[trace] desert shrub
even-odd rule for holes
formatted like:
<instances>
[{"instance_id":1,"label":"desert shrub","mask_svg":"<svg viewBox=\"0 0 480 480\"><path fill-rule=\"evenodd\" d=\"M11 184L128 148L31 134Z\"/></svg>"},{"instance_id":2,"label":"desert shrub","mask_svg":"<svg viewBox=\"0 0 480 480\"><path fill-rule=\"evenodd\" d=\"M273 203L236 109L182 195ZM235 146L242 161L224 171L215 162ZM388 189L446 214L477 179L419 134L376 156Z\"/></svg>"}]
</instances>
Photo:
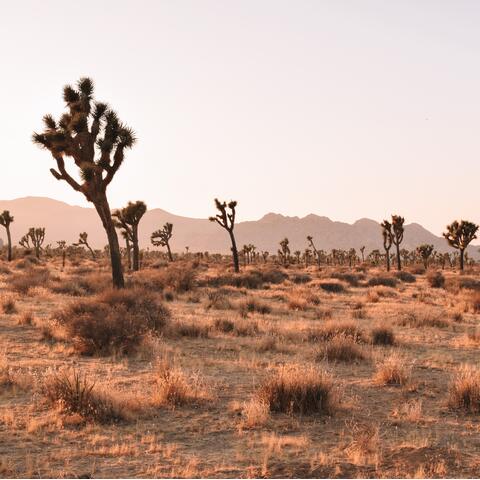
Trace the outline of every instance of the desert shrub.
<instances>
[{"instance_id":1,"label":"desert shrub","mask_svg":"<svg viewBox=\"0 0 480 480\"><path fill-rule=\"evenodd\" d=\"M368 281L368 285L371 286L383 286L387 287L394 288L397 286L398 282L396 278L391 276L377 276L370 278Z\"/></svg>"},{"instance_id":2,"label":"desert shrub","mask_svg":"<svg viewBox=\"0 0 480 480\"><path fill-rule=\"evenodd\" d=\"M0 302L3 313L8 314L12 314L17 312L16 303L15 299L13 296L9 295L5 295L0 298Z\"/></svg>"},{"instance_id":3,"label":"desert shrub","mask_svg":"<svg viewBox=\"0 0 480 480\"><path fill-rule=\"evenodd\" d=\"M229 333L233 332L235 328L235 324L231 321L226 319L216 319L214 323L214 327L215 329L224 333Z\"/></svg>"},{"instance_id":4,"label":"desert shrub","mask_svg":"<svg viewBox=\"0 0 480 480\"><path fill-rule=\"evenodd\" d=\"M312 278L310 275L306 274L295 274L291 279L293 283L298 284L304 284L310 282L311 282Z\"/></svg>"},{"instance_id":5,"label":"desert shrub","mask_svg":"<svg viewBox=\"0 0 480 480\"><path fill-rule=\"evenodd\" d=\"M342 334L332 338L331 340L327 342L317 355L317 360L339 361L340 362L350 363L366 359L365 355L353 338Z\"/></svg>"},{"instance_id":6,"label":"desert shrub","mask_svg":"<svg viewBox=\"0 0 480 480\"><path fill-rule=\"evenodd\" d=\"M410 378L410 368L405 365L405 361L398 355L394 353L377 364L377 368L374 377L375 383L382 385L401 386L406 385Z\"/></svg>"},{"instance_id":7,"label":"desert shrub","mask_svg":"<svg viewBox=\"0 0 480 480\"><path fill-rule=\"evenodd\" d=\"M470 277L460 277L459 282L459 284L460 288L465 289L480 291L480 281L472 278Z\"/></svg>"},{"instance_id":8,"label":"desert shrub","mask_svg":"<svg viewBox=\"0 0 480 480\"><path fill-rule=\"evenodd\" d=\"M237 336L256 336L259 332L259 328L257 322L244 319L240 319L235 323L235 327L233 333Z\"/></svg>"},{"instance_id":9,"label":"desert shrub","mask_svg":"<svg viewBox=\"0 0 480 480\"><path fill-rule=\"evenodd\" d=\"M371 340L373 345L395 345L395 338L394 333L392 329L387 327L377 327L372 329L371 334Z\"/></svg>"},{"instance_id":10,"label":"desert shrub","mask_svg":"<svg viewBox=\"0 0 480 480\"><path fill-rule=\"evenodd\" d=\"M432 288L443 288L445 285L445 278L443 274L439 271L435 271L435 272L432 271L428 273L427 277L427 281Z\"/></svg>"},{"instance_id":11,"label":"desert shrub","mask_svg":"<svg viewBox=\"0 0 480 480\"><path fill-rule=\"evenodd\" d=\"M340 283L336 282L322 282L318 284L321 289L330 293L343 293L346 291L344 285Z\"/></svg>"},{"instance_id":12,"label":"desert shrub","mask_svg":"<svg viewBox=\"0 0 480 480\"><path fill-rule=\"evenodd\" d=\"M202 325L198 325L192 322L187 323L179 323L174 326L174 330L178 335L182 337L201 338L208 338L209 334L209 330L208 326Z\"/></svg>"},{"instance_id":13,"label":"desert shrub","mask_svg":"<svg viewBox=\"0 0 480 480\"><path fill-rule=\"evenodd\" d=\"M11 367L6 355L4 354L0 354L0 387L9 387L13 385L14 381Z\"/></svg>"},{"instance_id":14,"label":"desert shrub","mask_svg":"<svg viewBox=\"0 0 480 480\"><path fill-rule=\"evenodd\" d=\"M16 273L11 276L9 280L9 285L12 290L20 294L24 295L28 294L30 289L41 286L44 287L48 286L51 279L50 273L48 269L39 267L31 268L26 273Z\"/></svg>"},{"instance_id":15,"label":"desert shrub","mask_svg":"<svg viewBox=\"0 0 480 480\"><path fill-rule=\"evenodd\" d=\"M227 274L214 277L207 279L206 282L207 286L216 287L216 288L228 285L238 288L257 289L263 288L267 284L277 284L281 283L288 278L288 275L279 270L272 269L267 271L253 270L239 274Z\"/></svg>"},{"instance_id":16,"label":"desert shrub","mask_svg":"<svg viewBox=\"0 0 480 480\"><path fill-rule=\"evenodd\" d=\"M328 341L340 335L354 340L355 342L360 343L364 341L365 334L361 328L354 322L340 322L330 321L319 327L309 330L307 335L307 339L312 342L324 341Z\"/></svg>"},{"instance_id":17,"label":"desert shrub","mask_svg":"<svg viewBox=\"0 0 480 480\"><path fill-rule=\"evenodd\" d=\"M108 289L111 287L111 276L104 273L92 273L82 276L75 276L67 279L52 283L50 288L52 292L60 294L75 296L85 296L99 293Z\"/></svg>"},{"instance_id":18,"label":"desert shrub","mask_svg":"<svg viewBox=\"0 0 480 480\"><path fill-rule=\"evenodd\" d=\"M463 410L469 413L480 413L480 370L476 367L465 365L460 368L452 380L449 386L448 400L448 404L451 409L459 410Z\"/></svg>"},{"instance_id":19,"label":"desert shrub","mask_svg":"<svg viewBox=\"0 0 480 480\"><path fill-rule=\"evenodd\" d=\"M472 292L471 300L472 308L474 313L479 313L480 311L480 292L474 292L473 294Z\"/></svg>"},{"instance_id":20,"label":"desert shrub","mask_svg":"<svg viewBox=\"0 0 480 480\"><path fill-rule=\"evenodd\" d=\"M242 414L241 428L252 428L262 426L266 424L269 418L269 405L264 402L254 398L249 401L244 403L241 414Z\"/></svg>"},{"instance_id":21,"label":"desert shrub","mask_svg":"<svg viewBox=\"0 0 480 480\"><path fill-rule=\"evenodd\" d=\"M137 272L130 282L135 286L139 286L145 289L149 289L155 291L169 289L177 293L191 291L195 286L197 273L193 264L188 263L169 264L166 268L159 270L148 270Z\"/></svg>"},{"instance_id":22,"label":"desert shrub","mask_svg":"<svg viewBox=\"0 0 480 480\"><path fill-rule=\"evenodd\" d=\"M310 414L318 413L323 414L327 414L332 413L335 402L333 401L334 394L333 389L334 385L331 376L324 371L310 366L283 366L277 370L277 372L269 377L258 390L257 395L258 400L267 405L272 412Z\"/></svg>"},{"instance_id":23,"label":"desert shrub","mask_svg":"<svg viewBox=\"0 0 480 480\"><path fill-rule=\"evenodd\" d=\"M120 354L128 354L134 351L147 333L159 333L166 325L170 317L170 311L152 295L142 290L134 289L132 290L110 290L91 299L77 300L58 312L54 316L55 320L64 328L67 338L71 338L75 348L80 353L86 355L98 354L102 355L115 353Z\"/></svg>"},{"instance_id":24,"label":"desert shrub","mask_svg":"<svg viewBox=\"0 0 480 480\"><path fill-rule=\"evenodd\" d=\"M397 323L401 326L420 327L446 328L451 324L444 316L444 312L438 312L428 309L419 309L417 310L404 311Z\"/></svg>"},{"instance_id":25,"label":"desert shrub","mask_svg":"<svg viewBox=\"0 0 480 480\"><path fill-rule=\"evenodd\" d=\"M22 259L16 262L15 267L15 268L20 270L27 269L28 269L35 265L37 265L41 262L34 256L28 255Z\"/></svg>"},{"instance_id":26,"label":"desert shrub","mask_svg":"<svg viewBox=\"0 0 480 480\"><path fill-rule=\"evenodd\" d=\"M74 370L71 372L62 372L48 376L45 380L42 387L42 393L48 402L55 407L59 407L64 411L70 414L78 414L86 420L97 422L103 424L117 422L125 418L121 408L111 397L104 393L99 393L95 388L95 384L87 380L86 376L82 377L80 373Z\"/></svg>"},{"instance_id":27,"label":"desert shrub","mask_svg":"<svg viewBox=\"0 0 480 480\"><path fill-rule=\"evenodd\" d=\"M360 283L360 281L365 279L365 275L361 274L357 274L340 272L335 272L331 274L331 278L334 278L338 280L344 281L353 287L358 287Z\"/></svg>"},{"instance_id":28,"label":"desert shrub","mask_svg":"<svg viewBox=\"0 0 480 480\"><path fill-rule=\"evenodd\" d=\"M0 274L6 275L10 275L12 273L10 269L7 265L3 264L0 264Z\"/></svg>"},{"instance_id":29,"label":"desert shrub","mask_svg":"<svg viewBox=\"0 0 480 480\"><path fill-rule=\"evenodd\" d=\"M424 266L420 265L415 265L409 268L410 273L414 274L415 275L421 275L425 274L426 270L425 270Z\"/></svg>"},{"instance_id":30,"label":"desert shrub","mask_svg":"<svg viewBox=\"0 0 480 480\"><path fill-rule=\"evenodd\" d=\"M416 277L411 273L401 270L403 271L398 271L394 273L394 276L401 281L405 283L415 283L416 281Z\"/></svg>"},{"instance_id":31,"label":"desert shrub","mask_svg":"<svg viewBox=\"0 0 480 480\"><path fill-rule=\"evenodd\" d=\"M243 317L248 313L259 313L263 315L271 313L271 308L269 305L254 298L251 297L246 299L238 304L238 308Z\"/></svg>"},{"instance_id":32,"label":"desert shrub","mask_svg":"<svg viewBox=\"0 0 480 480\"><path fill-rule=\"evenodd\" d=\"M207 292L207 301L205 305L205 309L228 310L233 308L233 307L229 299L228 300L227 292L222 289L212 289Z\"/></svg>"}]
</instances>

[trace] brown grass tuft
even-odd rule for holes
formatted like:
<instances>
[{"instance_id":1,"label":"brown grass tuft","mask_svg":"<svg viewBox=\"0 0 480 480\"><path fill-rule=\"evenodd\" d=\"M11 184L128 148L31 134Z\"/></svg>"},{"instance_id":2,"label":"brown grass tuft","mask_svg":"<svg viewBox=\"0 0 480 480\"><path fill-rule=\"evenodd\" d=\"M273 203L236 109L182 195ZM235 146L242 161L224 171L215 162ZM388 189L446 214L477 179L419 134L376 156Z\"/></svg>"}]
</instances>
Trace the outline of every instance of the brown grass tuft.
<instances>
[{"instance_id":1,"label":"brown grass tuft","mask_svg":"<svg viewBox=\"0 0 480 480\"><path fill-rule=\"evenodd\" d=\"M459 369L450 383L449 390L448 404L451 409L458 410L462 410L468 413L480 414L480 370L476 367L469 365L464 365Z\"/></svg>"}]
</instances>

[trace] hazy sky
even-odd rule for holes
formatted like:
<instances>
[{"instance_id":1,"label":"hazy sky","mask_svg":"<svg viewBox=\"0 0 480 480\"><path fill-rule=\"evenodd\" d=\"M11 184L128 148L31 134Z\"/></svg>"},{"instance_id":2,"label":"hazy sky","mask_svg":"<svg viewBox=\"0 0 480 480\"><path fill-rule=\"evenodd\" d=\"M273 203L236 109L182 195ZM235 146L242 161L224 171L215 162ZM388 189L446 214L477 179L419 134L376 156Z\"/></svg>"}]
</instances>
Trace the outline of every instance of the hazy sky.
<instances>
[{"instance_id":1,"label":"hazy sky","mask_svg":"<svg viewBox=\"0 0 480 480\"><path fill-rule=\"evenodd\" d=\"M0 21L0 50L2 63L0 128L2 148L1 199L40 194L78 205L87 205L82 196L51 176L52 158L29 142L32 131L41 129L41 117L46 113L58 115L63 111L62 86L88 75L96 81L96 99L111 103L122 119L136 130L139 139L110 188L111 206L117 207L137 198L181 216L206 217L213 213L213 197L237 199L239 220L256 219L269 211L298 216L314 213L349 222L365 216L379 220L395 211L439 234L446 223L460 216L480 223L480 1L386 1L287 1L273 0L203 1L28 1L2 2Z\"/></svg>"}]
</instances>

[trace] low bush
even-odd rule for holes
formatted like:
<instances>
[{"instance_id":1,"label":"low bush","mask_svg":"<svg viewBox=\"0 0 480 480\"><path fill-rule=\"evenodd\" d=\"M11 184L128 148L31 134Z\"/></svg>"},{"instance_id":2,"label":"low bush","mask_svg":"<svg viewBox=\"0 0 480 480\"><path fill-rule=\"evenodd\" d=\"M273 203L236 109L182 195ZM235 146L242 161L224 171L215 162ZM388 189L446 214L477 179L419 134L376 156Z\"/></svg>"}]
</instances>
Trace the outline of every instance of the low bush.
<instances>
[{"instance_id":1,"label":"low bush","mask_svg":"<svg viewBox=\"0 0 480 480\"><path fill-rule=\"evenodd\" d=\"M217 288L223 286L232 286L237 288L258 289L263 288L267 284L277 284L281 283L288 278L288 275L280 270L273 269L265 271L257 270L252 270L244 273L236 274L228 274L210 278L205 281L206 285L212 287Z\"/></svg>"},{"instance_id":2,"label":"low bush","mask_svg":"<svg viewBox=\"0 0 480 480\"><path fill-rule=\"evenodd\" d=\"M344 335L338 335L327 342L317 355L317 360L337 361L340 362L350 363L366 359L365 354L352 337Z\"/></svg>"},{"instance_id":3,"label":"low bush","mask_svg":"<svg viewBox=\"0 0 480 480\"><path fill-rule=\"evenodd\" d=\"M387 327L377 327L372 329L371 334L371 340L373 345L395 345L395 338L394 333L392 329Z\"/></svg>"},{"instance_id":4,"label":"low bush","mask_svg":"<svg viewBox=\"0 0 480 480\"><path fill-rule=\"evenodd\" d=\"M246 316L248 312L249 313L258 313L263 315L271 313L271 308L269 305L254 298L247 298L247 299L239 303L238 306L239 311L242 316Z\"/></svg>"},{"instance_id":5,"label":"low bush","mask_svg":"<svg viewBox=\"0 0 480 480\"><path fill-rule=\"evenodd\" d=\"M427 277L427 281L432 288L444 288L445 284L445 278L441 271L436 271L434 272L432 271L428 273Z\"/></svg>"},{"instance_id":6,"label":"low bush","mask_svg":"<svg viewBox=\"0 0 480 480\"><path fill-rule=\"evenodd\" d=\"M393 354L377 364L377 369L374 378L375 383L380 385L403 386L407 384L410 378L410 369L405 364L405 360L396 354Z\"/></svg>"},{"instance_id":7,"label":"low bush","mask_svg":"<svg viewBox=\"0 0 480 480\"><path fill-rule=\"evenodd\" d=\"M405 283L415 283L416 281L416 277L411 273L401 270L403 271L398 271L394 273L394 276L401 281Z\"/></svg>"},{"instance_id":8,"label":"low bush","mask_svg":"<svg viewBox=\"0 0 480 480\"><path fill-rule=\"evenodd\" d=\"M318 284L321 289L330 293L344 293L346 290L343 284L336 282L322 282Z\"/></svg>"},{"instance_id":9,"label":"low bush","mask_svg":"<svg viewBox=\"0 0 480 480\"><path fill-rule=\"evenodd\" d=\"M336 272L332 273L331 278L334 278L338 280L344 281L353 287L357 287L360 285L360 281L365 279L365 275L363 274L344 273L342 272Z\"/></svg>"},{"instance_id":10,"label":"low bush","mask_svg":"<svg viewBox=\"0 0 480 480\"><path fill-rule=\"evenodd\" d=\"M362 329L354 322L340 322L330 321L319 327L308 331L307 338L310 342L328 341L340 335L351 339L358 343L362 343L364 341L365 335Z\"/></svg>"},{"instance_id":11,"label":"low bush","mask_svg":"<svg viewBox=\"0 0 480 480\"><path fill-rule=\"evenodd\" d=\"M233 332L235 328L235 324L231 321L226 319L216 319L214 323L214 328L219 331L225 333L229 333Z\"/></svg>"},{"instance_id":12,"label":"low bush","mask_svg":"<svg viewBox=\"0 0 480 480\"><path fill-rule=\"evenodd\" d=\"M471 366L463 366L457 372L449 385L448 400L448 404L451 409L458 410L462 410L468 413L480 414L480 371L478 368Z\"/></svg>"},{"instance_id":13,"label":"low bush","mask_svg":"<svg viewBox=\"0 0 480 480\"><path fill-rule=\"evenodd\" d=\"M291 279L293 283L298 284L303 284L308 283L312 281L312 277L310 275L306 274L295 274Z\"/></svg>"},{"instance_id":14,"label":"low bush","mask_svg":"<svg viewBox=\"0 0 480 480\"><path fill-rule=\"evenodd\" d=\"M432 309L420 309L416 310L404 311L397 323L399 326L420 327L445 328L450 325L450 321L445 318L444 312L438 312Z\"/></svg>"},{"instance_id":15,"label":"low bush","mask_svg":"<svg viewBox=\"0 0 480 480\"><path fill-rule=\"evenodd\" d=\"M134 351L147 333L158 333L162 331L170 318L170 311L150 293L137 289L130 290L113 290L107 291L91 299L77 300L58 312L54 316L55 321L63 327L67 338L71 338L77 352L86 355L128 354Z\"/></svg>"},{"instance_id":16,"label":"low bush","mask_svg":"<svg viewBox=\"0 0 480 480\"><path fill-rule=\"evenodd\" d=\"M459 284L460 288L465 289L471 290L480 291L480 281L472 278L470 277L460 277L459 282Z\"/></svg>"},{"instance_id":17,"label":"low bush","mask_svg":"<svg viewBox=\"0 0 480 480\"><path fill-rule=\"evenodd\" d=\"M104 273L91 273L81 276L74 276L70 278L52 283L50 287L50 290L55 293L76 296L86 296L99 293L108 289L111 288L111 275Z\"/></svg>"},{"instance_id":18,"label":"low bush","mask_svg":"<svg viewBox=\"0 0 480 480\"><path fill-rule=\"evenodd\" d=\"M139 286L145 289L157 291L162 291L168 289L176 293L180 293L192 291L196 284L197 271L193 263L178 263L169 264L166 268L155 270L147 270L136 272L130 282L135 286Z\"/></svg>"},{"instance_id":19,"label":"low bush","mask_svg":"<svg viewBox=\"0 0 480 480\"><path fill-rule=\"evenodd\" d=\"M25 273L16 273L11 276L9 280L9 285L12 290L23 295L27 295L32 288L40 287L47 287L51 279L50 271L47 268L37 267L28 269Z\"/></svg>"},{"instance_id":20,"label":"low bush","mask_svg":"<svg viewBox=\"0 0 480 480\"><path fill-rule=\"evenodd\" d=\"M393 288L397 287L398 281L395 277L389 276L376 276L371 278L368 281L368 285L371 286L383 286Z\"/></svg>"}]
</instances>

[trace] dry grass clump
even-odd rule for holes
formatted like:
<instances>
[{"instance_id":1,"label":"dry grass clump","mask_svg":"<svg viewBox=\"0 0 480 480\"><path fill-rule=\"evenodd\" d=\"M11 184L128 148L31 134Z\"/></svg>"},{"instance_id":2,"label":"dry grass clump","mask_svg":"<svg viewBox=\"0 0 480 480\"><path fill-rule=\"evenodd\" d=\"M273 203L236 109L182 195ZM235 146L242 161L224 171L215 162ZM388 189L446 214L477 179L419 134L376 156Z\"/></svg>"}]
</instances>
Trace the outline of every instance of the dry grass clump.
<instances>
[{"instance_id":1,"label":"dry grass clump","mask_svg":"<svg viewBox=\"0 0 480 480\"><path fill-rule=\"evenodd\" d=\"M407 311L403 313L397 323L401 326L405 326L421 328L421 327L444 328L448 327L450 325L450 321L445 318L444 312L436 312L435 310L425 309L419 309Z\"/></svg>"},{"instance_id":2,"label":"dry grass clump","mask_svg":"<svg viewBox=\"0 0 480 480\"><path fill-rule=\"evenodd\" d=\"M332 414L335 403L334 381L328 373L313 366L290 365L281 367L262 384L257 393L257 399L269 406L270 411L290 414L294 413L307 414Z\"/></svg>"},{"instance_id":3,"label":"dry grass clump","mask_svg":"<svg viewBox=\"0 0 480 480\"><path fill-rule=\"evenodd\" d=\"M160 361L155 366L155 389L153 395L153 402L154 406L167 406L175 407L190 403L194 403L200 400L209 398L209 393L206 384L202 377L198 374L187 375L181 368L172 366L168 361Z\"/></svg>"},{"instance_id":4,"label":"dry grass clump","mask_svg":"<svg viewBox=\"0 0 480 480\"><path fill-rule=\"evenodd\" d=\"M460 277L459 282L459 284L460 288L465 289L480 291L480 281L470 277Z\"/></svg>"},{"instance_id":5,"label":"dry grass clump","mask_svg":"<svg viewBox=\"0 0 480 480\"><path fill-rule=\"evenodd\" d=\"M32 325L34 322L34 315L32 311L28 310L23 312L18 316L17 323L20 325Z\"/></svg>"},{"instance_id":6,"label":"dry grass clump","mask_svg":"<svg viewBox=\"0 0 480 480\"><path fill-rule=\"evenodd\" d=\"M32 266L37 265L40 263L39 259L32 255L27 255L22 259L17 261L15 265L15 268L20 270L27 269L31 268Z\"/></svg>"},{"instance_id":7,"label":"dry grass clump","mask_svg":"<svg viewBox=\"0 0 480 480\"><path fill-rule=\"evenodd\" d=\"M471 297L471 301L472 309L474 313L479 313L480 311L480 292L473 292Z\"/></svg>"},{"instance_id":8,"label":"dry grass clump","mask_svg":"<svg viewBox=\"0 0 480 480\"><path fill-rule=\"evenodd\" d=\"M299 290L295 290L288 295L288 309L295 311L303 311L307 310L311 306L315 306L320 304L321 302L320 298L314 293L308 290L297 289Z\"/></svg>"},{"instance_id":9,"label":"dry grass clump","mask_svg":"<svg viewBox=\"0 0 480 480\"><path fill-rule=\"evenodd\" d=\"M394 273L394 276L401 281L405 283L415 283L416 281L416 277L411 273L401 270L403 271L398 271Z\"/></svg>"},{"instance_id":10,"label":"dry grass clump","mask_svg":"<svg viewBox=\"0 0 480 480\"><path fill-rule=\"evenodd\" d=\"M432 271L428 273L427 277L427 281L432 288L444 288L445 284L445 278L441 271L436 271L434 272Z\"/></svg>"},{"instance_id":11,"label":"dry grass clump","mask_svg":"<svg viewBox=\"0 0 480 480\"><path fill-rule=\"evenodd\" d=\"M425 274L426 271L424 266L422 265L414 265L409 268L410 273L414 274L415 275L421 275Z\"/></svg>"},{"instance_id":12,"label":"dry grass clump","mask_svg":"<svg viewBox=\"0 0 480 480\"><path fill-rule=\"evenodd\" d=\"M330 277L335 279L343 281L347 283L351 286L353 287L357 287L360 285L360 281L365 279L365 275L363 274L346 273L342 272L335 272L330 275Z\"/></svg>"},{"instance_id":13,"label":"dry grass clump","mask_svg":"<svg viewBox=\"0 0 480 480\"><path fill-rule=\"evenodd\" d=\"M207 300L205 306L206 309L225 310L229 310L234 308L228 297L229 292L225 290L220 288L221 289L212 289L207 292Z\"/></svg>"},{"instance_id":14,"label":"dry grass clump","mask_svg":"<svg viewBox=\"0 0 480 480\"><path fill-rule=\"evenodd\" d=\"M103 424L117 422L125 419L125 415L123 410L119 404L110 396L103 392L100 392L95 389L95 383L91 382L87 379L86 375L83 376L78 372L74 370L71 372L64 371L47 376L44 381L41 390L48 403L55 407L59 407L64 412L70 414L77 414L87 421L91 421Z\"/></svg>"},{"instance_id":15,"label":"dry grass clump","mask_svg":"<svg viewBox=\"0 0 480 480\"><path fill-rule=\"evenodd\" d=\"M99 293L111 288L111 275L104 273L90 273L80 276L75 276L56 282L52 282L50 289L53 293L75 296L86 296Z\"/></svg>"},{"instance_id":16,"label":"dry grass clump","mask_svg":"<svg viewBox=\"0 0 480 480\"><path fill-rule=\"evenodd\" d=\"M182 337L199 338L208 338L210 329L207 325L199 325L192 322L187 323L178 323L172 326L172 331L178 335Z\"/></svg>"},{"instance_id":17,"label":"dry grass clump","mask_svg":"<svg viewBox=\"0 0 480 480\"><path fill-rule=\"evenodd\" d=\"M292 282L296 284L303 284L308 283L312 281L312 277L309 275L304 273L300 273L298 274L294 274L292 278L291 279Z\"/></svg>"},{"instance_id":18,"label":"dry grass clump","mask_svg":"<svg viewBox=\"0 0 480 480\"><path fill-rule=\"evenodd\" d=\"M260 270L253 270L238 274L227 274L209 278L206 282L207 285L212 287L231 286L238 288L257 289L263 288L267 284L280 284L288 278L288 275L280 270L276 269L262 271Z\"/></svg>"},{"instance_id":19,"label":"dry grass clump","mask_svg":"<svg viewBox=\"0 0 480 480\"><path fill-rule=\"evenodd\" d=\"M225 333L230 333L234 331L235 327L235 323L231 321L230 320L217 318L214 322L214 328L219 331Z\"/></svg>"},{"instance_id":20,"label":"dry grass clump","mask_svg":"<svg viewBox=\"0 0 480 480\"><path fill-rule=\"evenodd\" d=\"M13 314L17 312L16 303L16 302L15 298L11 295L3 295L0 299L0 303L2 310L3 313L8 314Z\"/></svg>"},{"instance_id":21,"label":"dry grass clump","mask_svg":"<svg viewBox=\"0 0 480 480\"><path fill-rule=\"evenodd\" d=\"M86 355L128 354L134 352L141 342L143 337L149 333L158 333L162 331L170 319L170 311L150 293L139 289L131 290L113 290L107 291L91 299L77 300L58 312L54 316L56 321L65 331L66 338L71 339L77 352Z\"/></svg>"},{"instance_id":22,"label":"dry grass clump","mask_svg":"<svg viewBox=\"0 0 480 480\"><path fill-rule=\"evenodd\" d=\"M11 368L8 361L6 354L2 353L0 356L0 387L8 387L14 385L14 380L12 374Z\"/></svg>"},{"instance_id":23,"label":"dry grass clump","mask_svg":"<svg viewBox=\"0 0 480 480\"><path fill-rule=\"evenodd\" d=\"M337 282L327 282L323 281L318 284L319 287L323 290L330 293L342 293L346 292L345 286L341 283Z\"/></svg>"},{"instance_id":24,"label":"dry grass clump","mask_svg":"<svg viewBox=\"0 0 480 480\"><path fill-rule=\"evenodd\" d=\"M320 361L324 360L331 361L335 361L349 363L365 360L366 356L364 352L352 338L345 335L338 335L327 342L317 355L317 360Z\"/></svg>"},{"instance_id":25,"label":"dry grass clump","mask_svg":"<svg viewBox=\"0 0 480 480\"><path fill-rule=\"evenodd\" d=\"M252 428L264 426L267 423L270 416L270 409L269 404L257 398L254 398L249 401L244 403L241 412L242 416L242 420L240 424L240 428Z\"/></svg>"},{"instance_id":26,"label":"dry grass clump","mask_svg":"<svg viewBox=\"0 0 480 480\"><path fill-rule=\"evenodd\" d=\"M245 316L249 313L258 313L263 315L271 313L271 307L266 303L258 300L252 297L250 297L241 302L238 303L237 307L241 315Z\"/></svg>"},{"instance_id":27,"label":"dry grass clump","mask_svg":"<svg viewBox=\"0 0 480 480\"><path fill-rule=\"evenodd\" d=\"M233 334L237 336L254 336L259 333L259 329L258 324L256 321L244 319L238 319L235 324L235 328L234 329Z\"/></svg>"},{"instance_id":28,"label":"dry grass clump","mask_svg":"<svg viewBox=\"0 0 480 480\"><path fill-rule=\"evenodd\" d=\"M187 262L170 264L167 267L160 270L147 270L136 272L131 281L134 286L139 286L147 290L159 291L168 290L178 293L192 291L196 284L196 279L197 273L195 264Z\"/></svg>"},{"instance_id":29,"label":"dry grass clump","mask_svg":"<svg viewBox=\"0 0 480 480\"><path fill-rule=\"evenodd\" d=\"M341 335L349 338L353 340L357 343L363 342L365 337L364 331L359 327L357 323L345 321L346 322L330 321L323 325L314 329L308 330L308 340L312 342L325 341L333 340L333 338Z\"/></svg>"},{"instance_id":30,"label":"dry grass clump","mask_svg":"<svg viewBox=\"0 0 480 480\"><path fill-rule=\"evenodd\" d=\"M396 353L393 353L377 364L377 369L374 378L374 382L379 385L402 386L406 385L409 381L411 372L409 367L405 365L405 360Z\"/></svg>"},{"instance_id":31,"label":"dry grass clump","mask_svg":"<svg viewBox=\"0 0 480 480\"><path fill-rule=\"evenodd\" d=\"M39 287L44 287L48 286L51 279L50 271L47 268L37 267L28 269L25 273L14 273L9 279L9 286L13 291L26 296L32 288Z\"/></svg>"},{"instance_id":32,"label":"dry grass clump","mask_svg":"<svg viewBox=\"0 0 480 480\"><path fill-rule=\"evenodd\" d=\"M464 365L456 373L449 386L448 404L451 409L460 410L476 414L480 413L480 370L476 367L469 365Z\"/></svg>"},{"instance_id":33,"label":"dry grass clump","mask_svg":"<svg viewBox=\"0 0 480 480\"><path fill-rule=\"evenodd\" d=\"M388 327L374 327L371 332L371 340L373 345L395 345L395 338L394 333L392 329Z\"/></svg>"},{"instance_id":34,"label":"dry grass clump","mask_svg":"<svg viewBox=\"0 0 480 480\"><path fill-rule=\"evenodd\" d=\"M368 286L383 286L387 287L394 288L397 286L398 282L396 278L391 276L377 276L370 278L368 281Z\"/></svg>"}]
</instances>

